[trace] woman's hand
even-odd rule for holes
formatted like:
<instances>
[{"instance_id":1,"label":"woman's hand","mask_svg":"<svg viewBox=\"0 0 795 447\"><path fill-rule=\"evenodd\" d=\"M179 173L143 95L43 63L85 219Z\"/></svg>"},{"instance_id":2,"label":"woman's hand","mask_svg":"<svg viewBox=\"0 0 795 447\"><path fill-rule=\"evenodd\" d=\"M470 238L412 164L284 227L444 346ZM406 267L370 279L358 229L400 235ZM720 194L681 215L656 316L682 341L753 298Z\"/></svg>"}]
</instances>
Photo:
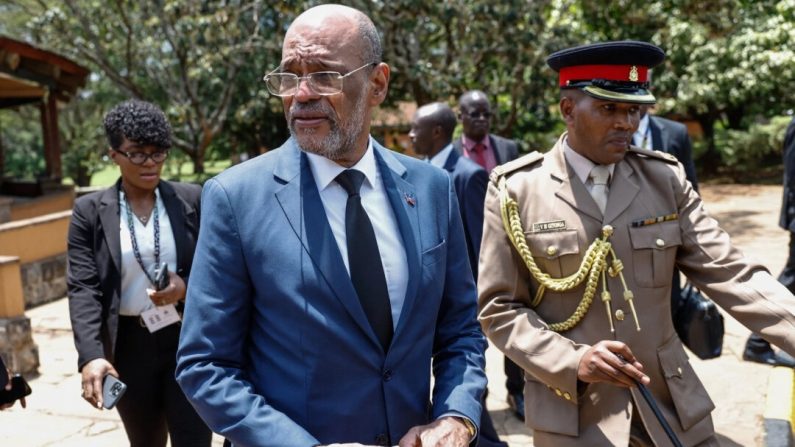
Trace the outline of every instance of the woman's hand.
<instances>
[{"instance_id":1,"label":"woman's hand","mask_svg":"<svg viewBox=\"0 0 795 447\"><path fill-rule=\"evenodd\" d=\"M81 370L82 380L82 397L93 406L100 409L102 408L103 380L106 374L110 374L117 378L120 376L112 365L108 361L103 358L97 358L85 364Z\"/></svg>"},{"instance_id":2,"label":"woman's hand","mask_svg":"<svg viewBox=\"0 0 795 447\"><path fill-rule=\"evenodd\" d=\"M175 304L179 301L184 299L186 294L186 286L184 281L180 276L169 270L169 285L162 290L152 292L149 296L152 302L157 306L162 306L170 304Z\"/></svg>"}]
</instances>

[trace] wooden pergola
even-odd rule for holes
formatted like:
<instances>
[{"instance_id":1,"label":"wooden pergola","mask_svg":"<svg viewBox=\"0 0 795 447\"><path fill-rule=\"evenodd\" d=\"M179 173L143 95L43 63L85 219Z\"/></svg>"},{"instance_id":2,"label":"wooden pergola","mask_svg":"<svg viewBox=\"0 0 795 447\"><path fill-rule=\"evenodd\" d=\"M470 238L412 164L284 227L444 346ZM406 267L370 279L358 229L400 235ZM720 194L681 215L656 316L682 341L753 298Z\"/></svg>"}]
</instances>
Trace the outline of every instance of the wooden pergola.
<instances>
[{"instance_id":1,"label":"wooden pergola","mask_svg":"<svg viewBox=\"0 0 795 447\"><path fill-rule=\"evenodd\" d=\"M45 176L47 180L59 182L62 176L61 161L61 150L58 129L58 102L69 102L75 95L78 89L84 86L89 70L66 58L52 52L37 48L29 44L0 35L0 109L20 106L26 104L39 104L46 166ZM0 184L4 168L2 147L0 147Z\"/></svg>"}]
</instances>

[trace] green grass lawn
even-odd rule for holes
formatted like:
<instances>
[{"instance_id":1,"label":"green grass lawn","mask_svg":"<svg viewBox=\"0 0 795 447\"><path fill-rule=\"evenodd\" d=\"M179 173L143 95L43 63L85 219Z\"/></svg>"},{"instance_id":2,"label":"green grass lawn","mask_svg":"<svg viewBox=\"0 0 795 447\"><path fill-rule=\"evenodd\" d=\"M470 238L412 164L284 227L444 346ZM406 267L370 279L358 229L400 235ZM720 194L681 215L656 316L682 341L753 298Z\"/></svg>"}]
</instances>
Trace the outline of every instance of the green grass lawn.
<instances>
[{"instance_id":1,"label":"green grass lawn","mask_svg":"<svg viewBox=\"0 0 795 447\"><path fill-rule=\"evenodd\" d=\"M162 178L169 180L174 180L199 183L221 172L230 166L230 160L218 160L220 161L205 162L205 173L200 176L193 173L193 164L190 162L184 162L178 165L174 163L167 163L164 167L162 173ZM91 179L91 186L106 187L114 184L120 175L118 168L115 164L109 164L103 169L94 174Z\"/></svg>"}]
</instances>

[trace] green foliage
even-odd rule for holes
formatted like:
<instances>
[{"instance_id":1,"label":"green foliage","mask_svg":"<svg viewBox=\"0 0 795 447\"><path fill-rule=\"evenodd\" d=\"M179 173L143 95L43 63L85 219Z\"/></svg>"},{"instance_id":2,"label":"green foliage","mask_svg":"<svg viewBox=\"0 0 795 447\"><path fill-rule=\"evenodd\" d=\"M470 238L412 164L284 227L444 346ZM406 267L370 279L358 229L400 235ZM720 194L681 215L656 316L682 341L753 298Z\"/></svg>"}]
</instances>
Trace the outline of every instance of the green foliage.
<instances>
[{"instance_id":1,"label":"green foliage","mask_svg":"<svg viewBox=\"0 0 795 447\"><path fill-rule=\"evenodd\" d=\"M18 179L32 180L43 174L45 170L45 166L43 146L38 109L30 106L22 106L17 108L0 110L0 146L3 150L4 156L4 175Z\"/></svg>"},{"instance_id":2,"label":"green foliage","mask_svg":"<svg viewBox=\"0 0 795 447\"><path fill-rule=\"evenodd\" d=\"M793 119L789 116L778 116L768 121L753 124L746 130L723 129L716 134L716 142L722 149L723 158L725 165L733 169L739 169L747 171L751 171L757 168L780 163L782 159L782 150L785 131L788 125Z\"/></svg>"},{"instance_id":3,"label":"green foliage","mask_svg":"<svg viewBox=\"0 0 795 447\"><path fill-rule=\"evenodd\" d=\"M770 152L759 142L767 128L760 124L775 116L789 114L795 101L795 49L795 0L652 0L640 3L623 0L596 2L581 0L500 0L451 0L420 3L414 0L345 0L347 4L367 12L383 36L386 63L392 68L387 108L400 101L457 103L458 96L468 89L481 89L490 96L496 115L493 122L494 132L520 140L525 150L548 148L564 128L557 111L558 91L555 73L546 66L545 58L553 51L574 45L608 39L644 39L661 46L667 53L665 65L654 71L653 82L660 112L700 122L705 136L701 165L745 164ZM11 33L63 53L92 68L97 78L84 91L80 105L63 110L62 134L71 139L64 164L70 172L92 171L101 164L91 129L105 111L121 98L133 96L156 102L165 109L175 129L177 148L172 157L177 177L183 176L181 166L189 159L201 174L204 162L252 156L281 144L288 136L280 99L268 96L260 78L279 65L283 34L296 15L321 1L203 0L165 0L154 2L134 2L87 0L11 0L11 6L0 6L4 18L0 32Z\"/></svg>"}]
</instances>

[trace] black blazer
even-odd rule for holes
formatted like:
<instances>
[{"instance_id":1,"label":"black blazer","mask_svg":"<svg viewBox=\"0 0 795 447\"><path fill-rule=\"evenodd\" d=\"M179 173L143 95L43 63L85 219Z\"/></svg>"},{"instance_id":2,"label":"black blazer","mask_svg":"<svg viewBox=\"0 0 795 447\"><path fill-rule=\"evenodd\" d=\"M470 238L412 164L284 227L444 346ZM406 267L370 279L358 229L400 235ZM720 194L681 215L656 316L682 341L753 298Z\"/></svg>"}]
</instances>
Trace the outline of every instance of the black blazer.
<instances>
[{"instance_id":1,"label":"black blazer","mask_svg":"<svg viewBox=\"0 0 795 447\"><path fill-rule=\"evenodd\" d=\"M120 180L113 187L78 198L75 203L68 233L67 272L67 281L70 315L78 357L78 370L95 358L104 358L113 363L117 333L121 288L120 208L118 199ZM199 229L201 186L192 184L161 181L158 187L172 226L177 254L177 272L187 283Z\"/></svg>"},{"instance_id":2,"label":"black blazer","mask_svg":"<svg viewBox=\"0 0 795 447\"><path fill-rule=\"evenodd\" d=\"M698 185L694 161L692 155L691 141L687 132L687 128L684 124L661 117L649 115L649 124L652 140L652 149L669 153L675 156L679 162L683 165L687 179L692 184L694 189L698 192Z\"/></svg>"},{"instance_id":3,"label":"black blazer","mask_svg":"<svg viewBox=\"0 0 795 447\"><path fill-rule=\"evenodd\" d=\"M506 163L515 159L518 157L518 147L515 141L498 136L493 134L489 134L490 145L494 149L496 161L498 165ZM453 142L454 150L463 156L463 144L461 138L456 138Z\"/></svg>"},{"instance_id":4,"label":"black blazer","mask_svg":"<svg viewBox=\"0 0 795 447\"><path fill-rule=\"evenodd\" d=\"M786 130L783 146L784 176L783 185L783 198L779 224L782 228L795 233L795 118L792 119Z\"/></svg>"}]
</instances>

